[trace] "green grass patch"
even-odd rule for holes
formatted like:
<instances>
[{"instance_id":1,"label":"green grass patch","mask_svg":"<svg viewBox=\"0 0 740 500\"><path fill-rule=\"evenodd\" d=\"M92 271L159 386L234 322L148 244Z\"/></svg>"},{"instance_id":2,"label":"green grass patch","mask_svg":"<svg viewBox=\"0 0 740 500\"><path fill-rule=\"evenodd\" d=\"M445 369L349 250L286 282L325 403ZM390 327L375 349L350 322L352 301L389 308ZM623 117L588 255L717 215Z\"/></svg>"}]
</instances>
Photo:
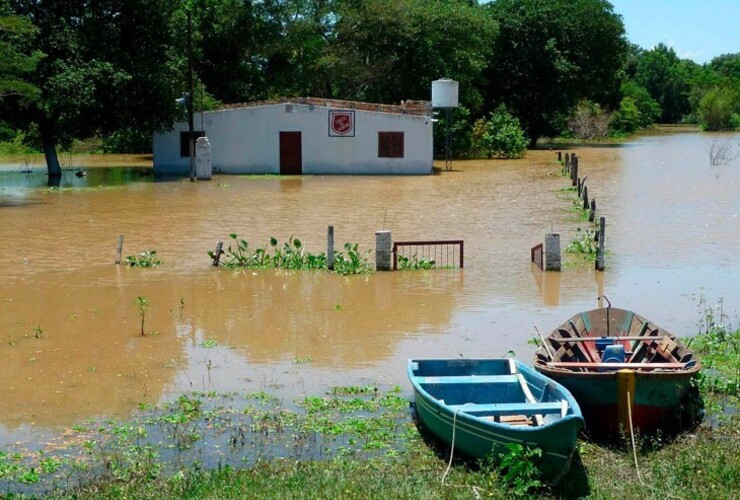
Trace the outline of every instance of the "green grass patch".
<instances>
[{"instance_id":1,"label":"green grass patch","mask_svg":"<svg viewBox=\"0 0 740 500\"><path fill-rule=\"evenodd\" d=\"M737 450L740 441L740 421L737 417L738 343L740 331L729 324L721 302L710 305L702 298L703 318L698 335L689 341L706 365L698 388L706 404L706 419L696 428L677 437L659 437L637 441L637 468L627 442L604 444L580 440L570 470L556 487L543 484L537 471L538 450L518 445L494 460L473 463L457 457L450 463L450 448L432 440L416 427L407 399L399 387L347 386L330 388L326 394L307 396L291 404L263 391L243 395L193 392L161 405L141 405L141 415L130 422L87 423L70 430L61 444L37 451L0 449L0 489L6 496L21 494L61 498L341 498L418 498L422 499L517 498L628 498L651 499L676 498L735 498L740 466Z\"/></svg>"}]
</instances>

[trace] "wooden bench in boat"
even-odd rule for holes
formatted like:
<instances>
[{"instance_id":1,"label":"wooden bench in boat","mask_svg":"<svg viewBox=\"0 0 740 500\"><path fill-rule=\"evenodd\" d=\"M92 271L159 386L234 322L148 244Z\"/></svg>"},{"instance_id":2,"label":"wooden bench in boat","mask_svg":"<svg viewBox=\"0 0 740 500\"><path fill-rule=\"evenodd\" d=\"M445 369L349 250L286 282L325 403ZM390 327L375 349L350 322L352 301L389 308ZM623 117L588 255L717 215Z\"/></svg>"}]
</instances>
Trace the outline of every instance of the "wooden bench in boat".
<instances>
[{"instance_id":1,"label":"wooden bench in boat","mask_svg":"<svg viewBox=\"0 0 740 500\"><path fill-rule=\"evenodd\" d=\"M480 383L491 384L514 384L518 383L518 379L516 375L468 375L464 376L435 376L425 377L419 380L420 384L476 384Z\"/></svg>"},{"instance_id":2,"label":"wooden bench in boat","mask_svg":"<svg viewBox=\"0 0 740 500\"><path fill-rule=\"evenodd\" d=\"M692 367L693 363L618 363L609 362L603 363L579 362L546 362L546 366L557 368L584 368L590 370L615 369L651 370L657 369L674 370L679 370Z\"/></svg>"},{"instance_id":3,"label":"wooden bench in boat","mask_svg":"<svg viewBox=\"0 0 740 500\"><path fill-rule=\"evenodd\" d=\"M497 415L503 416L516 415L523 415L532 416L536 415L557 414L564 416L564 412L567 412L567 401L563 401L543 403L500 403L484 404L468 403L460 405L449 405L450 409L481 417Z\"/></svg>"}]
</instances>

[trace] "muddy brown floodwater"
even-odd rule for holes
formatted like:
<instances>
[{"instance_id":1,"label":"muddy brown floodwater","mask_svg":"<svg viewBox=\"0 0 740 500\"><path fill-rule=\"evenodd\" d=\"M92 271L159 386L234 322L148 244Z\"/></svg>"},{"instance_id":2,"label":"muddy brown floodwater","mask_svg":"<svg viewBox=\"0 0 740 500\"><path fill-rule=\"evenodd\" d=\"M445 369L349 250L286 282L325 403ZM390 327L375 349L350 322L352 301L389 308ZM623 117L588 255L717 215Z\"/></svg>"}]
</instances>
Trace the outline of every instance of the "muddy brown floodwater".
<instances>
[{"instance_id":1,"label":"muddy brown floodwater","mask_svg":"<svg viewBox=\"0 0 740 500\"><path fill-rule=\"evenodd\" d=\"M87 176L77 179L70 168L59 189L46 189L40 159L13 159L0 169L0 400L0 444L29 438L86 420L131 415L139 403L169 400L188 390L239 391L267 390L291 398L324 391L333 386L374 383L407 386L405 364L408 357L501 356L512 350L526 362L533 353L534 324L546 333L572 314L598 305L597 297L605 293L615 306L632 309L681 336L695 334L700 316L696 296L723 302L727 313L738 311L740 272L740 162L710 167L705 145L717 136L740 144L740 135L711 136L693 133L647 136L622 145L571 149L579 154L581 171L600 214L607 218L607 271L595 272L592 264L566 265L561 273L542 273L529 262L530 249L550 231L561 233L563 248L585 224L575 221L554 150L531 151L520 161L457 161L453 170L422 177L310 176L297 178L216 176L212 181L154 180L141 167L147 159L118 157L109 161L135 169L104 169L93 158L70 159L70 165L86 169ZM393 272L347 277L320 272L240 271L212 268L206 252L234 231L256 248L273 236L284 242L293 234L314 254L325 250L326 226L334 225L336 243L359 242L361 251L373 248L375 230L390 229L395 240L464 239L465 269ZM155 269L136 269L113 265L119 234L125 234L124 256L154 249L165 265ZM149 299L143 338L136 297Z\"/></svg>"}]
</instances>

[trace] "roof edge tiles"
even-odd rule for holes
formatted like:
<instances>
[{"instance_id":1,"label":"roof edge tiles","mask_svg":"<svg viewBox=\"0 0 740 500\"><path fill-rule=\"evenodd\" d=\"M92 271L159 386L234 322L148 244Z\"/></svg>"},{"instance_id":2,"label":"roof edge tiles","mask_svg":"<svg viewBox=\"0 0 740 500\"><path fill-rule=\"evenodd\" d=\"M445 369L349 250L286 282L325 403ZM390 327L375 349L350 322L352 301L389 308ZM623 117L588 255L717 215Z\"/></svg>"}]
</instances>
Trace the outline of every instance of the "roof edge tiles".
<instances>
[{"instance_id":1,"label":"roof edge tiles","mask_svg":"<svg viewBox=\"0 0 740 500\"><path fill-rule=\"evenodd\" d=\"M320 106L330 108L357 110L375 112L412 115L425 116L431 114L431 103L427 101L410 100L404 101L399 105L380 104L346 100L331 99L307 97L295 97L275 100L257 101L242 103L225 104L215 111L249 108L281 104L308 105Z\"/></svg>"}]
</instances>

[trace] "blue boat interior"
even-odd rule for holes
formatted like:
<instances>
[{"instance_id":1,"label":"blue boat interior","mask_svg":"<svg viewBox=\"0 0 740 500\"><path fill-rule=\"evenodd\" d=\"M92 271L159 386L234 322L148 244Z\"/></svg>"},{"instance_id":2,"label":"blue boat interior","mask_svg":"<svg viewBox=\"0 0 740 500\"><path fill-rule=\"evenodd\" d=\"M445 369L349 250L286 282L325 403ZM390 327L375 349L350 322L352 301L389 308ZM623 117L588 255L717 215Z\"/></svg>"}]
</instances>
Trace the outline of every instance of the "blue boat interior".
<instances>
[{"instance_id":1,"label":"blue boat interior","mask_svg":"<svg viewBox=\"0 0 740 500\"><path fill-rule=\"evenodd\" d=\"M431 377L426 381L419 380L420 386L434 398L443 401L448 405L460 405L466 403L474 403L478 404L489 403L526 403L527 399L515 375L502 375L493 377L475 377L462 381L447 380L449 377L439 378Z\"/></svg>"},{"instance_id":2,"label":"blue boat interior","mask_svg":"<svg viewBox=\"0 0 740 500\"><path fill-rule=\"evenodd\" d=\"M489 359L477 360L457 359L451 360L441 359L419 360L415 362L417 366L413 373L418 377L439 376L466 376L477 375L507 375L511 373L508 359L500 358L502 359Z\"/></svg>"},{"instance_id":3,"label":"blue boat interior","mask_svg":"<svg viewBox=\"0 0 740 500\"><path fill-rule=\"evenodd\" d=\"M501 416L544 416L546 420L561 418L568 410L567 404L563 402L561 393L544 379L537 377L525 377L521 372L513 374L509 359L455 360L420 360L411 366L418 385L431 396L447 406L453 411L461 411L478 417Z\"/></svg>"}]
</instances>

